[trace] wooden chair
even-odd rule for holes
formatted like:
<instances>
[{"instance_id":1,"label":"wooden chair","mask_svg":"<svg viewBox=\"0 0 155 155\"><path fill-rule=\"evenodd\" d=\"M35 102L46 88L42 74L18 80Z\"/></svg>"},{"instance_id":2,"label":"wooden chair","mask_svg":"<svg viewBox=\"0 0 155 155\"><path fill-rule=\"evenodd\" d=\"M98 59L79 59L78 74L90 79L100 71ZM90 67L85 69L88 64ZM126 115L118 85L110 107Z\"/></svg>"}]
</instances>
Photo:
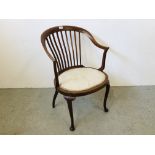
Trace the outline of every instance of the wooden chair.
<instances>
[{"instance_id":1,"label":"wooden chair","mask_svg":"<svg viewBox=\"0 0 155 155\"><path fill-rule=\"evenodd\" d=\"M77 97L87 95L97 91L106 86L106 90L103 105L105 112L108 112L108 107L107 109L106 104L107 98L109 93L110 85L107 74L103 71L105 67L106 54L109 48L105 46L99 44L94 38L91 33L84 29L79 27L73 26L57 26L49 29L43 32L41 36L41 42L45 51L50 59L52 60L53 64L55 77L54 81L55 87L55 92L52 104L54 109L55 105L55 101L58 93L62 94L67 102L71 121L70 131L75 131L72 105L72 101ZM101 67L97 69L86 67L82 65L81 52L81 35L86 35L91 41L94 45L103 50L103 55Z\"/></svg>"}]
</instances>

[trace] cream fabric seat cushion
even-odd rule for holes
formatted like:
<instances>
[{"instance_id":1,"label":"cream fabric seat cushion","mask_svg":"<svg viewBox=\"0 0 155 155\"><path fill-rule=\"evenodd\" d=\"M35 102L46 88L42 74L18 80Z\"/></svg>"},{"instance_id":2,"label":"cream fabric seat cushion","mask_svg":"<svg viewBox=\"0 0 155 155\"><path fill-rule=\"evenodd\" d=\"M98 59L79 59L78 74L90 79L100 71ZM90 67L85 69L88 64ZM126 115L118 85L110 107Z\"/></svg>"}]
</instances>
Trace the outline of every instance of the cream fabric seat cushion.
<instances>
[{"instance_id":1,"label":"cream fabric seat cushion","mask_svg":"<svg viewBox=\"0 0 155 155\"><path fill-rule=\"evenodd\" d=\"M59 75L59 80L60 88L70 91L79 91L86 90L98 85L103 82L104 82L105 78L105 74L102 72L98 70L91 68L75 68L66 71Z\"/></svg>"}]
</instances>

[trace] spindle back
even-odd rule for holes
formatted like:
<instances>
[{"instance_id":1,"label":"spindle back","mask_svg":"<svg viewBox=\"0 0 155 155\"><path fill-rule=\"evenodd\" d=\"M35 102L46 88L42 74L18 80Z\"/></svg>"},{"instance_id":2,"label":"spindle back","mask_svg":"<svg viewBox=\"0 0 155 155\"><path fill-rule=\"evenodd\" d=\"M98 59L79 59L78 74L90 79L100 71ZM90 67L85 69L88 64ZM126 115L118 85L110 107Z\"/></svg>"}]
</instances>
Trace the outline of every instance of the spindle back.
<instances>
[{"instance_id":1,"label":"spindle back","mask_svg":"<svg viewBox=\"0 0 155 155\"><path fill-rule=\"evenodd\" d=\"M82 28L74 26L56 26L45 31L41 36L41 41L44 48L46 52L50 59L57 62L57 68L58 72L62 72L62 71L67 69L68 68L82 66L81 57L81 33L83 33L87 35L91 40L93 39L91 34L86 30Z\"/></svg>"}]
</instances>

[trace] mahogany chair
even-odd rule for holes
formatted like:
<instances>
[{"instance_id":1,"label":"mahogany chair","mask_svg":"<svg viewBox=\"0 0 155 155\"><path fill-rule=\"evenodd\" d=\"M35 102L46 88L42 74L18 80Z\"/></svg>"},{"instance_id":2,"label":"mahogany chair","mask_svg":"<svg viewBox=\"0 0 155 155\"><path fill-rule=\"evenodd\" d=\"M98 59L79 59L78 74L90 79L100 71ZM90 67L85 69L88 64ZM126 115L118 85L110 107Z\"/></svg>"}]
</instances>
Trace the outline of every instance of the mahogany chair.
<instances>
[{"instance_id":1,"label":"mahogany chair","mask_svg":"<svg viewBox=\"0 0 155 155\"><path fill-rule=\"evenodd\" d=\"M107 109L106 104L107 98L109 93L110 85L107 74L103 71L105 67L106 54L109 48L105 46L99 44L94 38L91 33L84 29L79 27L73 26L57 26L49 29L43 32L41 36L41 42L46 53L53 63L55 77L54 81L55 87L55 92L52 104L54 109L55 105L55 101L58 93L62 94L67 102L68 106L69 114L70 114L71 122L70 130L75 131L72 105L72 101L77 97L87 95L97 91L106 86L106 90L103 105L105 112L108 112L108 107ZM89 67L85 67L82 63L81 54L81 45L82 47L81 39L81 35L86 35L91 41L94 45L103 50L103 55L101 67L97 69Z\"/></svg>"}]
</instances>

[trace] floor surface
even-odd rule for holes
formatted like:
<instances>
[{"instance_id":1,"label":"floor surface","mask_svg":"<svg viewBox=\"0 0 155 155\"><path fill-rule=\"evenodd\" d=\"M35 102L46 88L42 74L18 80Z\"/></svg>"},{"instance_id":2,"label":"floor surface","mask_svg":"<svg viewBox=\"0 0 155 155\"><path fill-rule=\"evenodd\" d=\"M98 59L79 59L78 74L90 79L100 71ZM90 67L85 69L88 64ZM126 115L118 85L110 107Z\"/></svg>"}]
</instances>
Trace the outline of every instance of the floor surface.
<instances>
[{"instance_id":1,"label":"floor surface","mask_svg":"<svg viewBox=\"0 0 155 155\"><path fill-rule=\"evenodd\" d=\"M145 87L111 87L109 97L107 103L108 103L109 113L104 113L102 105L103 101L104 89L101 90L93 94L86 96L77 98L73 103L75 123L76 130L72 133L69 129L70 123L70 119L66 102L62 95L58 95L55 109L52 108L51 103L54 92L54 89L47 88L37 89L0 89L0 134L16 134L23 135L27 134L34 135L39 134L43 135L52 134L60 135L69 134L78 134L82 135L84 134L99 135L104 134L109 135L120 134L118 135L131 134L155 134L155 86L147 86Z\"/></svg>"}]
</instances>

